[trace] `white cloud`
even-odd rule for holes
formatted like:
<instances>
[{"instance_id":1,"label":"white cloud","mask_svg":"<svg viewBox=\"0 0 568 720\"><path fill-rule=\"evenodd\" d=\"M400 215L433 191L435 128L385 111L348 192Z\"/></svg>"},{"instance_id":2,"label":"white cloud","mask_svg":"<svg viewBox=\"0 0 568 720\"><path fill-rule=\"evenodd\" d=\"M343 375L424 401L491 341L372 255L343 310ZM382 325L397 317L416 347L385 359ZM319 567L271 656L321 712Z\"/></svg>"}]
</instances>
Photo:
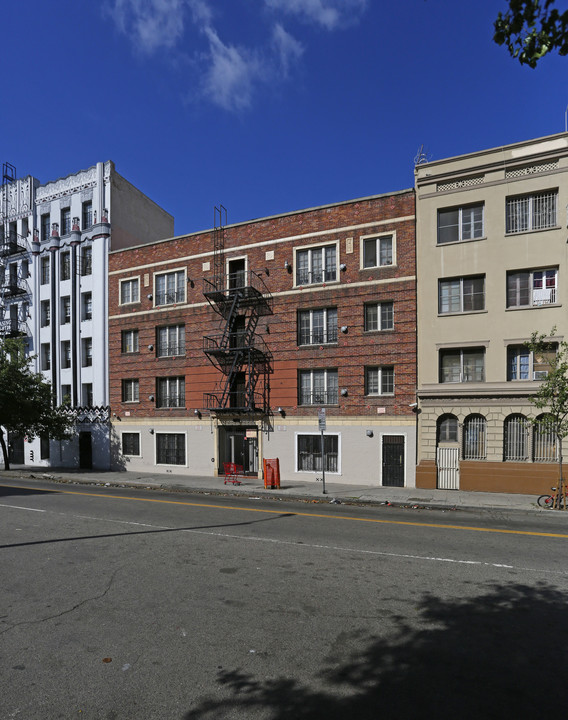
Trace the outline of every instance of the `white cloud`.
<instances>
[{"instance_id":1,"label":"white cloud","mask_svg":"<svg viewBox=\"0 0 568 720\"><path fill-rule=\"evenodd\" d=\"M134 47L139 50L150 54L161 48L174 48L183 35L184 29L184 20L185 0L114 0L108 11L122 33L131 37Z\"/></svg>"},{"instance_id":2,"label":"white cloud","mask_svg":"<svg viewBox=\"0 0 568 720\"><path fill-rule=\"evenodd\" d=\"M366 8L368 0L263 0L269 8L297 15L322 26L329 30L340 29L345 26L357 21L360 15Z\"/></svg>"},{"instance_id":3,"label":"white cloud","mask_svg":"<svg viewBox=\"0 0 568 720\"><path fill-rule=\"evenodd\" d=\"M293 61L297 61L300 58L304 51L302 44L294 38L285 30L281 24L277 23L273 30L273 44L277 54L281 71L284 77L288 76L290 66Z\"/></svg>"}]
</instances>

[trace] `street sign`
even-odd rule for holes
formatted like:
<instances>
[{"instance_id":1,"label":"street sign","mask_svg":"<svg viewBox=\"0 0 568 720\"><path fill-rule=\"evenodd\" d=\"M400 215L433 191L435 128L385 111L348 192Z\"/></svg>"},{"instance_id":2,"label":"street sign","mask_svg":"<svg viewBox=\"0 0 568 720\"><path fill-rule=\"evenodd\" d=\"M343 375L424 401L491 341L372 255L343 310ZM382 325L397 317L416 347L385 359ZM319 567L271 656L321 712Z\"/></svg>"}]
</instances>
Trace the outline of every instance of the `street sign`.
<instances>
[{"instance_id":1,"label":"street sign","mask_svg":"<svg viewBox=\"0 0 568 720\"><path fill-rule=\"evenodd\" d=\"M321 408L318 413L318 420L319 430L321 431L325 431L326 429L326 412L325 408Z\"/></svg>"}]
</instances>

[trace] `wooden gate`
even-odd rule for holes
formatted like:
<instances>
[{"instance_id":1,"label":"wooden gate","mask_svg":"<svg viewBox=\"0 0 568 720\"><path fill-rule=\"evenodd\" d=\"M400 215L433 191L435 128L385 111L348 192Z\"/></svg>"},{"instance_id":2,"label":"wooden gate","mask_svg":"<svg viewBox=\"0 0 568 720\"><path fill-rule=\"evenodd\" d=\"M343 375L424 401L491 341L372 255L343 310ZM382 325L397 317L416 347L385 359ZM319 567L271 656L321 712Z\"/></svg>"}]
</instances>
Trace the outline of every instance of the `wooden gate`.
<instances>
[{"instance_id":1,"label":"wooden gate","mask_svg":"<svg viewBox=\"0 0 568 720\"><path fill-rule=\"evenodd\" d=\"M459 447L438 447L437 452L437 488L442 489L459 489Z\"/></svg>"}]
</instances>

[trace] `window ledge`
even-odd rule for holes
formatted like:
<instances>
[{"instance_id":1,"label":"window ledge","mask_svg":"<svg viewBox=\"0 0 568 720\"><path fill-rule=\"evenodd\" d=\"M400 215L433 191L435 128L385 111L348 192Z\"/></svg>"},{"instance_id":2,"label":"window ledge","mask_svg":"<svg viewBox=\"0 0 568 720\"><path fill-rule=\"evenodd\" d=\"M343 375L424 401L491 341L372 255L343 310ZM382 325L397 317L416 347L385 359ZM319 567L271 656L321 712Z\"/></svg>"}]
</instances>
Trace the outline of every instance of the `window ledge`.
<instances>
[{"instance_id":1,"label":"window ledge","mask_svg":"<svg viewBox=\"0 0 568 720\"><path fill-rule=\"evenodd\" d=\"M517 232L508 232L510 233L505 232L505 237L516 237L527 234L532 234L545 232L558 230L562 230L562 226L557 225L539 229L525 230Z\"/></svg>"},{"instance_id":2,"label":"window ledge","mask_svg":"<svg viewBox=\"0 0 568 720\"><path fill-rule=\"evenodd\" d=\"M395 328L389 328L391 329L369 330L363 330L364 334L370 334L368 335L386 333L391 333L395 331Z\"/></svg>"},{"instance_id":3,"label":"window ledge","mask_svg":"<svg viewBox=\"0 0 568 720\"><path fill-rule=\"evenodd\" d=\"M513 311L513 312L517 311L530 310L539 310L545 308L550 308L548 307L557 308L562 307L562 303L544 303L546 304L536 305L518 306L506 307L505 310L506 312Z\"/></svg>"},{"instance_id":4,"label":"window ledge","mask_svg":"<svg viewBox=\"0 0 568 720\"><path fill-rule=\"evenodd\" d=\"M338 341L332 342L318 342L314 343L297 345L297 350L306 349L312 349L316 347L338 347Z\"/></svg>"},{"instance_id":5,"label":"window ledge","mask_svg":"<svg viewBox=\"0 0 568 720\"><path fill-rule=\"evenodd\" d=\"M392 263L394 264L389 264L373 266L365 267L360 267L359 271L362 272L369 271L373 272L374 271L385 269L397 268L398 264L396 263Z\"/></svg>"},{"instance_id":6,"label":"window ledge","mask_svg":"<svg viewBox=\"0 0 568 720\"><path fill-rule=\"evenodd\" d=\"M484 314L488 313L487 309L482 310L462 311L458 312L438 313L438 317L451 317L467 315L471 315Z\"/></svg>"},{"instance_id":7,"label":"window ledge","mask_svg":"<svg viewBox=\"0 0 568 720\"><path fill-rule=\"evenodd\" d=\"M487 236L483 236L483 237L452 241L444 243L436 242L436 247L441 247L459 245L487 240Z\"/></svg>"}]
</instances>

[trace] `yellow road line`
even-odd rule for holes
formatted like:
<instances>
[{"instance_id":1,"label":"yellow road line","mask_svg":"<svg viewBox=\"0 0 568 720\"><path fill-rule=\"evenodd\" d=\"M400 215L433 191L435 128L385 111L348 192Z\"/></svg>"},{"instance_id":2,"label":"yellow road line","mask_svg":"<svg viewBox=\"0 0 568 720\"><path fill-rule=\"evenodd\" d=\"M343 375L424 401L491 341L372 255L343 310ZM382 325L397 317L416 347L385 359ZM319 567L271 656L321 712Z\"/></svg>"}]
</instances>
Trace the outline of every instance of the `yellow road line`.
<instances>
[{"instance_id":1,"label":"yellow road line","mask_svg":"<svg viewBox=\"0 0 568 720\"><path fill-rule=\"evenodd\" d=\"M298 512L294 511L291 515L302 517L318 518L373 523L443 529L530 536L568 539L568 534L539 532L470 526L451 525L447 524L365 518L318 513ZM42 488L43 491L65 494L87 496L99 498L124 500L206 508L280 515L287 514L282 510L273 510L261 508L244 508L212 504L151 498L142 498L75 491L56 489L48 489ZM0 487L10 487L24 489L30 489L24 486L17 486L0 484Z\"/></svg>"}]
</instances>

